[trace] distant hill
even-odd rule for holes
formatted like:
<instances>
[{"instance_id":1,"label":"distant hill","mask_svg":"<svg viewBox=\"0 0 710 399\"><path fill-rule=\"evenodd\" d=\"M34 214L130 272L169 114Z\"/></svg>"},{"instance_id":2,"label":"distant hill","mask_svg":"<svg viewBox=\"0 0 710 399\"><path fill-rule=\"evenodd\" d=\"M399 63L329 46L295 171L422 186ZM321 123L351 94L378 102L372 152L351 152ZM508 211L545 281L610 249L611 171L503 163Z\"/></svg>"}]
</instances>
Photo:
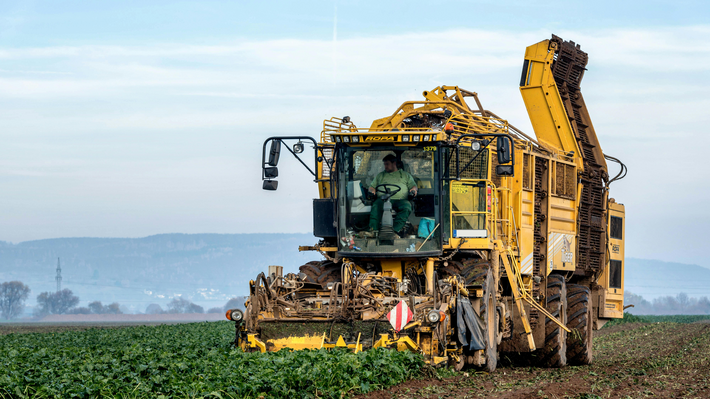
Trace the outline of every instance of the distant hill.
<instances>
[{"instance_id":1,"label":"distant hill","mask_svg":"<svg viewBox=\"0 0 710 399\"><path fill-rule=\"evenodd\" d=\"M21 280L32 289L28 305L34 305L34 299L40 292L56 290L55 273L58 256L61 260L62 274L62 287L71 289L80 297L83 305L94 300L110 303L115 301L141 311L150 303L157 303L163 306L175 295L184 295L205 308L221 306L231 297L248 294L248 282L270 265L282 265L286 273L297 271L299 266L311 260L321 259L320 254L312 252L298 253L298 245L313 245L319 240L310 234L162 234L141 238L62 238L23 242L18 244L0 243L0 281Z\"/></svg>"},{"instance_id":2,"label":"distant hill","mask_svg":"<svg viewBox=\"0 0 710 399\"><path fill-rule=\"evenodd\" d=\"M28 305L33 305L39 292L56 290L55 277L57 257L61 257L62 275L62 287L72 289L81 299L81 305L85 306L90 301L99 300L105 304L116 301L134 310L144 311L149 303L159 303L163 308L174 295L183 295L206 309L224 305L230 297L248 295L248 282L270 265L283 265L286 273L296 272L298 267L308 261L321 259L320 254L312 252L298 253L298 246L315 244L318 240L310 234L162 234L141 238L62 238L24 242L17 244L0 242L0 281L21 280L32 289ZM626 290L650 300L662 296L674 296L683 291L692 297L710 296L710 269L699 266L632 258L626 260L625 280Z\"/></svg>"},{"instance_id":3,"label":"distant hill","mask_svg":"<svg viewBox=\"0 0 710 399\"><path fill-rule=\"evenodd\" d=\"M663 296L675 296L683 291L691 297L710 296L710 269L701 266L634 258L627 258L625 264L625 289L648 300Z\"/></svg>"}]
</instances>

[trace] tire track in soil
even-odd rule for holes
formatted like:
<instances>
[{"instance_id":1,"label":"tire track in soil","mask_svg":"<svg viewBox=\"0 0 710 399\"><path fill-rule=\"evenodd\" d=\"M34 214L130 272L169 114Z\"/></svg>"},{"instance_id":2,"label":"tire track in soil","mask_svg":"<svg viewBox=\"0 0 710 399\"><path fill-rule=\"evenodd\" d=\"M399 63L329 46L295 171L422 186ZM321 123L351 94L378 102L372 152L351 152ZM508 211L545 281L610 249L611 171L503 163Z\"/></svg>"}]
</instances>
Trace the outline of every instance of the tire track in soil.
<instances>
[{"instance_id":1,"label":"tire track in soil","mask_svg":"<svg viewBox=\"0 0 710 399\"><path fill-rule=\"evenodd\" d=\"M671 323L633 324L620 325L595 332L594 343L594 364L587 366L566 367L559 369L521 367L509 364L499 368L492 375L471 371L448 378L412 380L386 390L355 397L363 399L450 398L460 399L485 397L492 398L577 398L581 399L612 398L710 398L710 324L704 323L683 324Z\"/></svg>"}]
</instances>

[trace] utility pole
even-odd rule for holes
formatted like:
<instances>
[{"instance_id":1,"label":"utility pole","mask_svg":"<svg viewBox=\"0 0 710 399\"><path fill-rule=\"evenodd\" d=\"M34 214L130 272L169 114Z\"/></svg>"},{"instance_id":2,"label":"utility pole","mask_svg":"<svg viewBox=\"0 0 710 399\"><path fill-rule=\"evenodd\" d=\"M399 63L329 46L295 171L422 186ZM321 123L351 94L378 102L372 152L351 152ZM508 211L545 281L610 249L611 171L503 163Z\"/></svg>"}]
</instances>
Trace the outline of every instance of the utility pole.
<instances>
[{"instance_id":1,"label":"utility pole","mask_svg":"<svg viewBox=\"0 0 710 399\"><path fill-rule=\"evenodd\" d=\"M58 258L57 268L56 270L57 274L56 277L57 289L57 293L61 291L61 280L62 282L61 272L60 259Z\"/></svg>"}]
</instances>

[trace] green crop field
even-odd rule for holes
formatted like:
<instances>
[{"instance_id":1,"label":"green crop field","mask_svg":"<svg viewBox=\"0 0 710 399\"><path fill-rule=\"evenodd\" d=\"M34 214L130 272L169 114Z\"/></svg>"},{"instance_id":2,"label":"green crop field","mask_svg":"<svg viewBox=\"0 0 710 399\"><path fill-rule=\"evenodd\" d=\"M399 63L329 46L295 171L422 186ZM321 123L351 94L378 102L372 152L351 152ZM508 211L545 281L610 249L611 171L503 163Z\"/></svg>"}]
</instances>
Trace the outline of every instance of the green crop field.
<instances>
[{"instance_id":1,"label":"green crop field","mask_svg":"<svg viewBox=\"0 0 710 399\"><path fill-rule=\"evenodd\" d=\"M611 327L620 324L637 322L644 323L664 322L679 323L692 323L710 319L710 315L643 315L637 316L625 311L623 319L615 319L605 324L605 328Z\"/></svg>"},{"instance_id":2,"label":"green crop field","mask_svg":"<svg viewBox=\"0 0 710 399\"><path fill-rule=\"evenodd\" d=\"M309 351L266 353L245 353L230 346L234 333L233 323L221 322L136 327L117 329L95 329L54 333L8 334L0 338L0 398L88 398L111 397L117 398L164 397L189 398L207 397L238 398L340 398L349 394L362 393L391 386L419 375L424 363L420 355L381 349L355 354L348 351L313 350Z\"/></svg>"},{"instance_id":3,"label":"green crop field","mask_svg":"<svg viewBox=\"0 0 710 399\"><path fill-rule=\"evenodd\" d=\"M91 329L76 331L91 326L1 326L0 331L0 398L161 398L341 398L353 395L400 398L447 397L459 399L475 397L504 397L513 393L520 397L539 397L541 392L560 398L605 397L621 389L630 397L645 396L672 391L669 397L710 397L709 352L710 322L697 322L709 318L702 316L636 316L628 314L611 327L595 332L595 363L591 366L546 369L515 365L504 355L499 362L499 369L490 375L472 370L460 374L444 368L433 377L420 355L381 349L355 354L348 351L329 351L325 350L267 353L245 353L231 347L234 331L233 323L227 322ZM14 331L45 331L41 333L14 333Z\"/></svg>"}]
</instances>

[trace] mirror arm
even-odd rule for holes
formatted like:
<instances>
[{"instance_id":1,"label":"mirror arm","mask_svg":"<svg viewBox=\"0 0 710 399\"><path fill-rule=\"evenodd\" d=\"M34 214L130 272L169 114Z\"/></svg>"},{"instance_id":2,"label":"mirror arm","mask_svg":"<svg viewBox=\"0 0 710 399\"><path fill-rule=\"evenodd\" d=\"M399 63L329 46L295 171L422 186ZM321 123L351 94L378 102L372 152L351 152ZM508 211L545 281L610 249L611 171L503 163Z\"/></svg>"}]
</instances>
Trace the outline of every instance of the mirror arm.
<instances>
[{"instance_id":1,"label":"mirror arm","mask_svg":"<svg viewBox=\"0 0 710 399\"><path fill-rule=\"evenodd\" d=\"M290 139L307 140L313 143L313 144L316 149L314 153L314 161L317 168L318 148L319 150L318 143L312 137L306 136L281 136L279 137L270 137L265 140L263 145L262 156L262 180L266 180L264 168L267 163L266 160L266 148L268 143L273 140L277 140L282 143L287 150L316 178L316 173L288 146L282 141L285 139Z\"/></svg>"},{"instance_id":2,"label":"mirror arm","mask_svg":"<svg viewBox=\"0 0 710 399\"><path fill-rule=\"evenodd\" d=\"M511 148L511 161L514 165L514 141L510 134L499 133L495 134L491 133L492 134L468 134L462 135L457 139L456 144L458 146L461 140L465 138L471 137L475 138L492 137L504 137L510 140Z\"/></svg>"},{"instance_id":3,"label":"mirror arm","mask_svg":"<svg viewBox=\"0 0 710 399\"><path fill-rule=\"evenodd\" d=\"M290 147L285 145L285 147L301 164L315 177L316 177L316 173L308 166L306 164ZM317 150L316 153L317 155ZM317 164L317 159L316 162Z\"/></svg>"},{"instance_id":4,"label":"mirror arm","mask_svg":"<svg viewBox=\"0 0 710 399\"><path fill-rule=\"evenodd\" d=\"M512 137L508 134L467 134L459 137L456 142L457 148L462 138L472 137L476 138L477 137L503 137L507 138L510 142L511 154L511 164L514 165L515 161L514 141ZM487 147L490 143L485 146Z\"/></svg>"}]
</instances>

